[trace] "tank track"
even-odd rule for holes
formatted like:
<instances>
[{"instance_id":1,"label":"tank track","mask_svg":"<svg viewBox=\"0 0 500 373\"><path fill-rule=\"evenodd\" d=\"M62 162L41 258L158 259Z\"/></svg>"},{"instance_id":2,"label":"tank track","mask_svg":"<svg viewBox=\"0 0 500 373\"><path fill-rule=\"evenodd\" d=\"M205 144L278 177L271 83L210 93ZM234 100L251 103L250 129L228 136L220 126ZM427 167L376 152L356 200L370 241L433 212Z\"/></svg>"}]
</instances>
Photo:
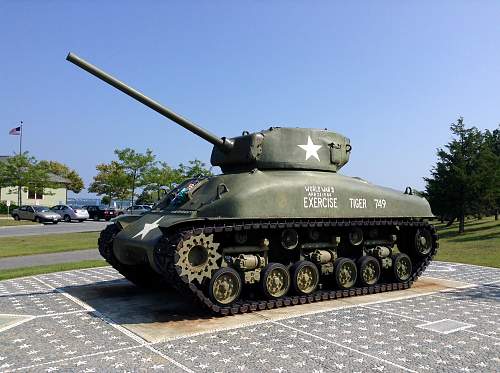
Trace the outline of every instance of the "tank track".
<instances>
[{"instance_id":1,"label":"tank track","mask_svg":"<svg viewBox=\"0 0 500 373\"><path fill-rule=\"evenodd\" d=\"M131 266L121 263L115 256L113 252L113 241L116 234L120 232L120 228L114 224L110 224L100 233L100 237L98 239L98 249L100 254L106 261L109 264L128 280L137 286L144 288L149 288L158 289L166 285L162 276L153 271L148 264Z\"/></svg>"},{"instance_id":2,"label":"tank track","mask_svg":"<svg viewBox=\"0 0 500 373\"><path fill-rule=\"evenodd\" d=\"M218 315L224 316L315 302L406 289L410 288L415 280L421 275L437 252L438 246L438 236L434 227L426 221L407 219L339 219L323 220L303 220L281 221L275 220L231 223L226 221L221 224L194 226L179 228L169 236L162 238L155 249L155 259L156 263L162 270L166 280L172 287L191 300ZM188 282L187 278L179 276L174 265L177 244L182 240L188 239L193 235L218 233L223 232L232 232L242 230L265 230L289 228L320 228L327 227L372 226L392 226L405 227L422 227L430 230L432 237L432 249L430 253L419 261L413 263L414 270L408 281L401 283L392 282L378 283L372 286L356 287L346 290L317 290L308 296L294 295L287 295L281 298L273 300L250 300L240 299L230 306L222 307L215 304L194 284Z\"/></svg>"}]
</instances>

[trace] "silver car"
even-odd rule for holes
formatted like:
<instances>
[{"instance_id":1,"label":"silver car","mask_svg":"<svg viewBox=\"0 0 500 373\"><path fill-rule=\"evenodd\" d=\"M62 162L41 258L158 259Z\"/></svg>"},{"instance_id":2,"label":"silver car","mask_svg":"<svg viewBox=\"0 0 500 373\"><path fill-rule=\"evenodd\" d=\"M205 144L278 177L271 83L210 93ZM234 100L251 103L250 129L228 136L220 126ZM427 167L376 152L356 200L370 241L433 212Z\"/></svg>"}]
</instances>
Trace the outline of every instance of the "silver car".
<instances>
[{"instance_id":1,"label":"silver car","mask_svg":"<svg viewBox=\"0 0 500 373\"><path fill-rule=\"evenodd\" d=\"M62 219L66 222L70 222L73 220L78 220L80 223L89 218L89 214L87 210L82 208L65 205L57 205L53 207L52 206L51 210L56 213L60 215Z\"/></svg>"},{"instance_id":2,"label":"silver car","mask_svg":"<svg viewBox=\"0 0 500 373\"><path fill-rule=\"evenodd\" d=\"M57 224L61 219L60 215L52 211L46 206L34 206L25 205L13 210L11 214L15 220L30 220L35 221L41 223L51 222Z\"/></svg>"},{"instance_id":3,"label":"silver car","mask_svg":"<svg viewBox=\"0 0 500 373\"><path fill-rule=\"evenodd\" d=\"M150 211L151 211L151 207L147 205L133 205L122 211L120 215L122 214L129 215L142 215Z\"/></svg>"}]
</instances>

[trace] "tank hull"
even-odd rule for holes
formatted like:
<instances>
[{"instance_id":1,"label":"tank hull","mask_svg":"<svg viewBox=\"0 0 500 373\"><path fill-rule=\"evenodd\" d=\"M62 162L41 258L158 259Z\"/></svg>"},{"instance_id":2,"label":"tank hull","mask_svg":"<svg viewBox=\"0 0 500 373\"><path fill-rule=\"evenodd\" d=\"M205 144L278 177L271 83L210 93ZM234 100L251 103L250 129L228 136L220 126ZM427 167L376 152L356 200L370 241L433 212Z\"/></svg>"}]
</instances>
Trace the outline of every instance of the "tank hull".
<instances>
[{"instance_id":1,"label":"tank hull","mask_svg":"<svg viewBox=\"0 0 500 373\"><path fill-rule=\"evenodd\" d=\"M148 262L154 269L153 250L164 233L179 225L212 222L269 219L309 219L410 218L432 218L433 214L427 201L423 198L372 184L363 180L329 172L313 171L301 171L299 176L296 171L256 171L221 175L213 177L197 191L193 199L178 209L165 212L152 212L139 217L126 217L124 227L114 240L114 251L117 258L125 264L136 264ZM218 196L218 187L223 184L228 191Z\"/></svg>"}]
</instances>

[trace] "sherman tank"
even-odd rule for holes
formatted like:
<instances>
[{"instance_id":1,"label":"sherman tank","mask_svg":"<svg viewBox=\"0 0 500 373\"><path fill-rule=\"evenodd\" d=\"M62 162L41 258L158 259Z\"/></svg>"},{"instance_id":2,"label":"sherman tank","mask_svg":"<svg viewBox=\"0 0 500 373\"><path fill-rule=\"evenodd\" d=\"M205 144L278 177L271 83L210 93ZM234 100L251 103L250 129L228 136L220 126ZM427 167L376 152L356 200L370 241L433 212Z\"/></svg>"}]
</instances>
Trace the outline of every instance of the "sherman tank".
<instances>
[{"instance_id":1,"label":"sherman tank","mask_svg":"<svg viewBox=\"0 0 500 373\"><path fill-rule=\"evenodd\" d=\"M342 176L338 171L348 162L352 148L348 137L326 129L272 127L256 133L242 132L241 136L229 138L216 136L70 52L68 60L212 144L211 165L220 167L222 175L190 178L171 191L147 213L141 216L123 216L117 219L102 232L98 241L100 253L113 267L134 284L145 287L173 287L198 305L218 314L226 315L374 293L406 289L421 275L437 251L438 237L434 228L427 220L433 216L428 202L409 188L399 191L375 185L360 178Z\"/></svg>"}]
</instances>

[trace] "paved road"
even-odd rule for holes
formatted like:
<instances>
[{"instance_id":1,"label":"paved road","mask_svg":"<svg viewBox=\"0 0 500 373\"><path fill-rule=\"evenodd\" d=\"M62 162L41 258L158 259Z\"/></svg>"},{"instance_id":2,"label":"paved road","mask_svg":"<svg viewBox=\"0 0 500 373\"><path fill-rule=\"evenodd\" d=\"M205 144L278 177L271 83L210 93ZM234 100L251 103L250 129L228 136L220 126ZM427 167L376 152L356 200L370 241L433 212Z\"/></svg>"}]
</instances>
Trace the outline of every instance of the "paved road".
<instances>
[{"instance_id":1,"label":"paved road","mask_svg":"<svg viewBox=\"0 0 500 373\"><path fill-rule=\"evenodd\" d=\"M86 250L81 250L66 252L22 256L5 258L0 259L0 269L9 269L54 264L74 262L85 260L89 260L102 259L97 249L90 249Z\"/></svg>"},{"instance_id":2,"label":"paved road","mask_svg":"<svg viewBox=\"0 0 500 373\"><path fill-rule=\"evenodd\" d=\"M148 371L189 372L324 372L328 371L371 372L491 372L500 370L500 269L437 262L431 265L427 276L417 281L414 289L375 295L319 303L326 307L319 311L312 309L314 304L292 307L295 313L287 314L281 309L224 318L224 327L209 328L200 333L199 328L218 323L220 319L187 312L175 313L168 311L171 304L183 300L170 294L149 292L134 287L109 267L49 274L0 282L0 372L23 371L43 372ZM169 331L161 338L151 338L147 330ZM428 284L447 284L439 290Z\"/></svg>"},{"instance_id":3,"label":"paved road","mask_svg":"<svg viewBox=\"0 0 500 373\"><path fill-rule=\"evenodd\" d=\"M81 223L77 222L66 223L61 221L59 224L33 225L6 227L0 227L0 237L17 236L42 235L49 234L83 232L100 231L105 228L108 222L102 221L98 222L92 221L85 221Z\"/></svg>"}]
</instances>

